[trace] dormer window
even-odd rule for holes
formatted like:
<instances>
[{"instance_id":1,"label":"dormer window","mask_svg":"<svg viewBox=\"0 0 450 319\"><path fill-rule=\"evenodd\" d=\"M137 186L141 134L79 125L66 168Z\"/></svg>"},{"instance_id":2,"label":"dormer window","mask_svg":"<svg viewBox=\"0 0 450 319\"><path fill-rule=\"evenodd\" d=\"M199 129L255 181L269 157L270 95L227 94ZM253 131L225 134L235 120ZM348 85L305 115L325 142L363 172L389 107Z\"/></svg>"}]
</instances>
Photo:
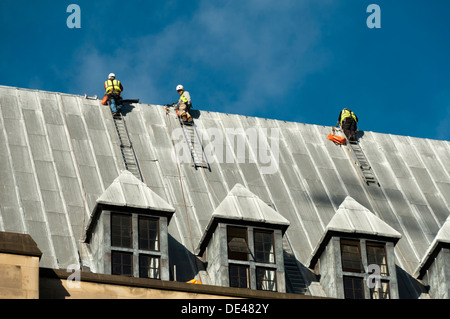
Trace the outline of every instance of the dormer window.
<instances>
[{"instance_id":1,"label":"dormer window","mask_svg":"<svg viewBox=\"0 0 450 319\"><path fill-rule=\"evenodd\" d=\"M319 273L326 295L337 298L360 299L383 299L398 298L398 285L394 259L395 261L394 246L402 235L352 198L347 196L327 226L323 235L310 258L309 267Z\"/></svg>"},{"instance_id":2,"label":"dormer window","mask_svg":"<svg viewBox=\"0 0 450 319\"><path fill-rule=\"evenodd\" d=\"M93 271L108 274L154 279L169 280L168 231L168 224L175 210L160 197L128 171L123 171L97 200L97 202L87 226L85 237L85 242L89 244L90 250L96 261L93 265Z\"/></svg>"},{"instance_id":3,"label":"dormer window","mask_svg":"<svg viewBox=\"0 0 450 319\"><path fill-rule=\"evenodd\" d=\"M252 227L245 227L227 226L227 239L228 253L229 275L229 283L230 287L245 288L252 288L260 290L266 290L277 291L276 276L277 267L275 261L274 230L257 229ZM253 238L249 245L249 238Z\"/></svg>"},{"instance_id":4,"label":"dormer window","mask_svg":"<svg viewBox=\"0 0 450 319\"><path fill-rule=\"evenodd\" d=\"M248 247L247 230L246 228L238 227L232 227L230 225L227 229L228 256L228 259L235 260L248 261L248 256L250 252Z\"/></svg>"},{"instance_id":5,"label":"dormer window","mask_svg":"<svg viewBox=\"0 0 450 319\"><path fill-rule=\"evenodd\" d=\"M364 299L368 290L370 299L390 299L390 282L386 251L386 243L382 242L374 242L363 239L359 240L341 239L340 238L341 259L343 276L344 296L347 299ZM379 276L376 282L372 281L367 291L365 287L368 282L368 276L375 275ZM365 255L360 252L366 251Z\"/></svg>"},{"instance_id":6,"label":"dormer window","mask_svg":"<svg viewBox=\"0 0 450 319\"><path fill-rule=\"evenodd\" d=\"M388 276L389 274L387 262L386 248L386 244L371 242L367 242L366 247L368 264L378 265L378 266L380 270L380 275L383 276Z\"/></svg>"},{"instance_id":7,"label":"dormer window","mask_svg":"<svg viewBox=\"0 0 450 319\"><path fill-rule=\"evenodd\" d=\"M132 248L132 220L131 215L127 214L122 214L112 213L111 216L111 246L117 247L128 248Z\"/></svg>"},{"instance_id":8,"label":"dormer window","mask_svg":"<svg viewBox=\"0 0 450 319\"><path fill-rule=\"evenodd\" d=\"M151 217L128 214L118 213L112 212L111 217L111 274L116 275L133 276L137 271L140 278L160 279L160 254L152 254L152 252L159 252L159 219ZM132 261L138 258L138 263ZM134 268L137 263L137 269Z\"/></svg>"},{"instance_id":9,"label":"dormer window","mask_svg":"<svg viewBox=\"0 0 450 319\"><path fill-rule=\"evenodd\" d=\"M160 258L155 256L144 254L140 254L139 257L139 277L142 278L161 279L160 276Z\"/></svg>"},{"instance_id":10,"label":"dormer window","mask_svg":"<svg viewBox=\"0 0 450 319\"><path fill-rule=\"evenodd\" d=\"M275 251L274 240L274 231L270 230L256 229L252 227L247 227L227 226L227 242L229 270L229 283L230 287L247 288L251 288L255 285L257 290L268 290L277 291L276 278ZM249 246L249 233L253 233L253 240Z\"/></svg>"},{"instance_id":11,"label":"dormer window","mask_svg":"<svg viewBox=\"0 0 450 319\"><path fill-rule=\"evenodd\" d=\"M241 185L237 184L235 186L213 213L211 219L199 244L196 254L205 260L207 267L206 269L214 285L241 288L286 292L283 251L283 235L290 223L286 219L251 192Z\"/></svg>"},{"instance_id":12,"label":"dormer window","mask_svg":"<svg viewBox=\"0 0 450 319\"><path fill-rule=\"evenodd\" d=\"M361 256L360 245L359 241L355 240L341 240L341 253L342 269L343 271L361 273L363 272L363 268Z\"/></svg>"},{"instance_id":13,"label":"dormer window","mask_svg":"<svg viewBox=\"0 0 450 319\"><path fill-rule=\"evenodd\" d=\"M277 281L276 270L272 268L256 267L256 281L257 289L260 290L277 291Z\"/></svg>"},{"instance_id":14,"label":"dormer window","mask_svg":"<svg viewBox=\"0 0 450 319\"><path fill-rule=\"evenodd\" d=\"M139 216L138 225L139 249L144 250L155 251L159 251L159 218L152 218L143 216Z\"/></svg>"},{"instance_id":15,"label":"dormer window","mask_svg":"<svg viewBox=\"0 0 450 319\"><path fill-rule=\"evenodd\" d=\"M255 261L263 263L275 263L274 239L273 231L255 230L254 233L254 239Z\"/></svg>"},{"instance_id":16,"label":"dormer window","mask_svg":"<svg viewBox=\"0 0 450 319\"><path fill-rule=\"evenodd\" d=\"M131 276L129 277L133 276L133 255L132 253L117 251L112 251L111 254L111 263L112 267L111 274L116 275Z\"/></svg>"},{"instance_id":17,"label":"dormer window","mask_svg":"<svg viewBox=\"0 0 450 319\"><path fill-rule=\"evenodd\" d=\"M251 288L250 281L250 270L249 266L245 265L230 264L229 267L229 285L230 287L241 288Z\"/></svg>"}]
</instances>

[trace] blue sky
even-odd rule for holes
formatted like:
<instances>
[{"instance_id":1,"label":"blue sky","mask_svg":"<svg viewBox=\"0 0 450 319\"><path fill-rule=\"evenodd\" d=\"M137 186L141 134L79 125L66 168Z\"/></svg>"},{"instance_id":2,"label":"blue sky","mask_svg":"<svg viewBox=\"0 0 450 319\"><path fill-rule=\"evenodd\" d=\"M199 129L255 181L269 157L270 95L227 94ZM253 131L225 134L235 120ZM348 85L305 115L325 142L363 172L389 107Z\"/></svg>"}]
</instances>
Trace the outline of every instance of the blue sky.
<instances>
[{"instance_id":1,"label":"blue sky","mask_svg":"<svg viewBox=\"0 0 450 319\"><path fill-rule=\"evenodd\" d=\"M103 95L103 84L108 73L114 72L125 87L124 98L139 98L143 103L164 104L177 101L176 84L182 84L190 91L195 109L200 109L329 126L335 125L339 111L344 107L354 110L360 119L359 126L361 130L426 138L450 140L450 0L203 0L57 1L1 0L0 5L0 27L3 32L0 50L0 85L76 94ZM369 29L366 24L368 4L378 4L381 10L381 29ZM81 28L68 29L66 22L69 15L65 10L73 2L81 7Z\"/></svg>"}]
</instances>

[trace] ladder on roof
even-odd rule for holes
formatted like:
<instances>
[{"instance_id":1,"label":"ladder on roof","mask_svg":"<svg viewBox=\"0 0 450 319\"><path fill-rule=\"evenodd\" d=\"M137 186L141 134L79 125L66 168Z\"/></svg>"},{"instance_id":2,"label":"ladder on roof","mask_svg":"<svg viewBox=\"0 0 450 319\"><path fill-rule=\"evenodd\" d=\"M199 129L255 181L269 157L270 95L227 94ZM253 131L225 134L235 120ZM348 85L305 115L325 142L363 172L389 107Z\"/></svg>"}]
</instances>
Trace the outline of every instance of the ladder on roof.
<instances>
[{"instance_id":1,"label":"ladder on roof","mask_svg":"<svg viewBox=\"0 0 450 319\"><path fill-rule=\"evenodd\" d=\"M143 179L131 141L129 136L124 117L120 113L113 116L115 127L118 135L122 157L126 169L132 173L135 177L143 181Z\"/></svg>"},{"instance_id":2,"label":"ladder on roof","mask_svg":"<svg viewBox=\"0 0 450 319\"><path fill-rule=\"evenodd\" d=\"M295 256L285 235L283 238L283 252L286 281L290 286L292 293L302 294L306 294L308 290L303 275L298 267L297 262Z\"/></svg>"},{"instance_id":3,"label":"ladder on roof","mask_svg":"<svg viewBox=\"0 0 450 319\"><path fill-rule=\"evenodd\" d=\"M180 125L181 125L186 142L190 151L193 162L193 166L197 169L199 167L206 168L210 169L210 167L200 138L197 129L197 127L194 121L188 124L183 124L180 120Z\"/></svg>"},{"instance_id":4,"label":"ladder on roof","mask_svg":"<svg viewBox=\"0 0 450 319\"><path fill-rule=\"evenodd\" d=\"M359 168L362 176L367 185L374 184L380 185L379 184L376 179L371 167L367 160L367 159L361 147L357 141L348 141L348 145L351 152L355 161L355 163Z\"/></svg>"}]
</instances>

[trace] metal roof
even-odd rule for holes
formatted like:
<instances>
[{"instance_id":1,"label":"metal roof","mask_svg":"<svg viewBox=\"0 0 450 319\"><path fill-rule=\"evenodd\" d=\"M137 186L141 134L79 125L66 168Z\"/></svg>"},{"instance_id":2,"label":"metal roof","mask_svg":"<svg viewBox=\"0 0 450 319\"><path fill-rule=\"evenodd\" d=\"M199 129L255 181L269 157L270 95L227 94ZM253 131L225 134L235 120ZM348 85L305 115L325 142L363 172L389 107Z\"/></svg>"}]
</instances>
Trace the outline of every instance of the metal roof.
<instances>
[{"instance_id":1,"label":"metal roof","mask_svg":"<svg viewBox=\"0 0 450 319\"><path fill-rule=\"evenodd\" d=\"M414 273L449 215L450 207L450 142L362 131L358 132L360 145L380 186L365 184L346 146L335 145L325 137L331 132L330 127L196 110L192 112L199 131L208 150L209 169L195 169L190 162L174 161L176 148L182 140L179 123L172 112L167 117L163 106L126 102L123 113L145 185L175 210L169 225L171 265L183 264L184 276L188 281L197 274L194 249L198 246L214 213L237 183L241 185L271 207L290 224L285 234L299 263L305 265L344 200L348 195L401 235L396 247L396 263L405 279L401 289L414 289ZM0 231L31 234L43 254L40 263L42 267L63 268L80 263L80 255L85 265L89 265L89 253L82 241L88 221L99 199L125 168L116 131L109 108L96 100L87 99L82 96L0 86ZM245 153L239 153L238 140L244 143ZM364 128L364 119L360 119L360 128Z\"/></svg>"}]
</instances>

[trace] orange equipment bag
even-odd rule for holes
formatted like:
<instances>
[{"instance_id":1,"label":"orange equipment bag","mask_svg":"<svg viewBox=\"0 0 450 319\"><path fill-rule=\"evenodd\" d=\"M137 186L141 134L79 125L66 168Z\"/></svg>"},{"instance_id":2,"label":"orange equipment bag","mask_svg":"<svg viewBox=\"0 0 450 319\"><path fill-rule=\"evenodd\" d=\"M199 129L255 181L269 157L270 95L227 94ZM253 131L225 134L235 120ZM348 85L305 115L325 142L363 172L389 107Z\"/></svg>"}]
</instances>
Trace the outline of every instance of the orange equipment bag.
<instances>
[{"instance_id":1,"label":"orange equipment bag","mask_svg":"<svg viewBox=\"0 0 450 319\"><path fill-rule=\"evenodd\" d=\"M202 284L202 282L196 279L191 279L193 280L187 281L187 283L198 284Z\"/></svg>"},{"instance_id":2,"label":"orange equipment bag","mask_svg":"<svg viewBox=\"0 0 450 319\"><path fill-rule=\"evenodd\" d=\"M332 141L336 143L337 144L342 145L346 143L346 139L345 137L341 137L336 135L334 135L330 133L327 138Z\"/></svg>"},{"instance_id":3,"label":"orange equipment bag","mask_svg":"<svg viewBox=\"0 0 450 319\"><path fill-rule=\"evenodd\" d=\"M106 94L102 100L101 104L103 105L107 105L108 97Z\"/></svg>"}]
</instances>

